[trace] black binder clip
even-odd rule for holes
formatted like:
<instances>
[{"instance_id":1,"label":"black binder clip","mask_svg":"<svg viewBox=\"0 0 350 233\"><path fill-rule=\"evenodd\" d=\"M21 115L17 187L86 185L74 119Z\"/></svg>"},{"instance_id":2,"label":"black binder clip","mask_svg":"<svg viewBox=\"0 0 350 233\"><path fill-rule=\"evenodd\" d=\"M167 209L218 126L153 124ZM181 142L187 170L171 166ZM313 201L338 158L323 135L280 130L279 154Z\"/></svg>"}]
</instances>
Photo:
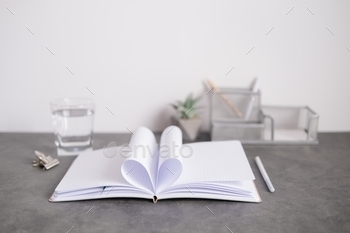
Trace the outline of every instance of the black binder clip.
<instances>
[{"instance_id":1,"label":"black binder clip","mask_svg":"<svg viewBox=\"0 0 350 233\"><path fill-rule=\"evenodd\" d=\"M36 167L38 166L43 167L43 170L48 170L55 166L59 164L58 158L57 160L55 157L55 159L50 156L45 156L45 154L41 152L37 151L35 151L35 154L38 159L39 160L34 160L32 163L33 166Z\"/></svg>"}]
</instances>

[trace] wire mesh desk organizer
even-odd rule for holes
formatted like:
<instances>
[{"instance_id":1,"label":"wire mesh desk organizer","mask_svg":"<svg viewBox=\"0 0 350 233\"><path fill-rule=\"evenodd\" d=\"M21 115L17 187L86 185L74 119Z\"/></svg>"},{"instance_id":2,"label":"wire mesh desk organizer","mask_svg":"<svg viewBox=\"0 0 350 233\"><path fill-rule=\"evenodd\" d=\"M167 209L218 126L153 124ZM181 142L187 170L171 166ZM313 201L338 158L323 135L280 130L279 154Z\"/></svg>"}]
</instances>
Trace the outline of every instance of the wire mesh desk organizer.
<instances>
[{"instance_id":1,"label":"wire mesh desk organizer","mask_svg":"<svg viewBox=\"0 0 350 233\"><path fill-rule=\"evenodd\" d=\"M297 145L302 144L318 144L317 133L319 115L306 106L298 107L261 106L261 95L260 91L252 91L251 89L225 88L217 88L217 90L211 92L210 103L211 140L215 141L220 140L239 140L244 144L293 144ZM233 105L239 112L233 110L229 105Z\"/></svg>"}]
</instances>

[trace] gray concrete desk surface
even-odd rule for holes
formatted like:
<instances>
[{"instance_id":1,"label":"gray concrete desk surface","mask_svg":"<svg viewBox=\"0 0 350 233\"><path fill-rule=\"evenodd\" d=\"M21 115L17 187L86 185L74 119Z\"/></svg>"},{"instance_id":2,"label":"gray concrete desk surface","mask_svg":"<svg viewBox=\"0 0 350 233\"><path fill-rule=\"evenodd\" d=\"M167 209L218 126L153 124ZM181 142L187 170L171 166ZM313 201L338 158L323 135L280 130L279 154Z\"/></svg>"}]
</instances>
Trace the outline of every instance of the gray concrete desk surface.
<instances>
[{"instance_id":1,"label":"gray concrete desk surface","mask_svg":"<svg viewBox=\"0 0 350 233\"><path fill-rule=\"evenodd\" d=\"M148 200L138 199L111 199L58 203L48 203L48 199L66 172L75 157L59 157L61 164L47 172L31 166L31 161L35 158L33 150L39 150L52 155L56 155L53 134L0 133L0 232L125 232L239 232L350 232L350 133L319 133L320 144L316 146L244 146L248 158L256 178L256 184L263 201L258 204L210 200L184 199L162 200L155 204ZM112 141L120 144L129 142L130 134L95 134L94 139L94 149L102 148ZM261 158L276 189L275 193L269 192L253 160L258 154ZM202 135L202 140L206 139L207 135Z\"/></svg>"}]
</instances>

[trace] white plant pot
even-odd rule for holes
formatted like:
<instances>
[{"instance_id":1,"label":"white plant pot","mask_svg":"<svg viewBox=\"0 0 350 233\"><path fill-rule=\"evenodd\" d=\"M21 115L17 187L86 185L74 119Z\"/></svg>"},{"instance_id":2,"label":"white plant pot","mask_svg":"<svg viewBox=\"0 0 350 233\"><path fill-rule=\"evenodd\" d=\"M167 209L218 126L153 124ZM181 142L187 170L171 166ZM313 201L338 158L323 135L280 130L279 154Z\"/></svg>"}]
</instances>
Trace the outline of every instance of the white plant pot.
<instances>
[{"instance_id":1,"label":"white plant pot","mask_svg":"<svg viewBox=\"0 0 350 233\"><path fill-rule=\"evenodd\" d=\"M174 117L172 117L173 124L179 127L182 131L183 135L183 139L186 141L193 141L197 138L202 121L201 118L198 117L190 119L181 119Z\"/></svg>"}]
</instances>

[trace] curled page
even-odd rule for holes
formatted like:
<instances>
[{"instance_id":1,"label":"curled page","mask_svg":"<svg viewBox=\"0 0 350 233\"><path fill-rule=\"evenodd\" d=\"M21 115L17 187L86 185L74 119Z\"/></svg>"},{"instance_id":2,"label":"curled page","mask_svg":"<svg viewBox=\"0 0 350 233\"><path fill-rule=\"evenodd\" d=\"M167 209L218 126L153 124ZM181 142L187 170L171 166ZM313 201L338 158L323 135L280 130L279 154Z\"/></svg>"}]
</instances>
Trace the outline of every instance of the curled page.
<instances>
[{"instance_id":1,"label":"curled page","mask_svg":"<svg viewBox=\"0 0 350 233\"><path fill-rule=\"evenodd\" d=\"M159 151L158 173L156 190L158 194L159 193L166 188L176 181L179 177L182 171L182 158L180 152L182 144L182 132L178 127L174 126L168 126L163 132L161 136Z\"/></svg>"},{"instance_id":2,"label":"curled page","mask_svg":"<svg viewBox=\"0 0 350 233\"><path fill-rule=\"evenodd\" d=\"M126 159L122 165L121 170L124 178L131 184L135 186L155 193L155 186L157 174L158 158L158 151L155 137L153 133L148 129L144 127L139 127L135 132L130 141L129 145L123 145L122 153L121 155L126 158Z\"/></svg>"}]
</instances>

